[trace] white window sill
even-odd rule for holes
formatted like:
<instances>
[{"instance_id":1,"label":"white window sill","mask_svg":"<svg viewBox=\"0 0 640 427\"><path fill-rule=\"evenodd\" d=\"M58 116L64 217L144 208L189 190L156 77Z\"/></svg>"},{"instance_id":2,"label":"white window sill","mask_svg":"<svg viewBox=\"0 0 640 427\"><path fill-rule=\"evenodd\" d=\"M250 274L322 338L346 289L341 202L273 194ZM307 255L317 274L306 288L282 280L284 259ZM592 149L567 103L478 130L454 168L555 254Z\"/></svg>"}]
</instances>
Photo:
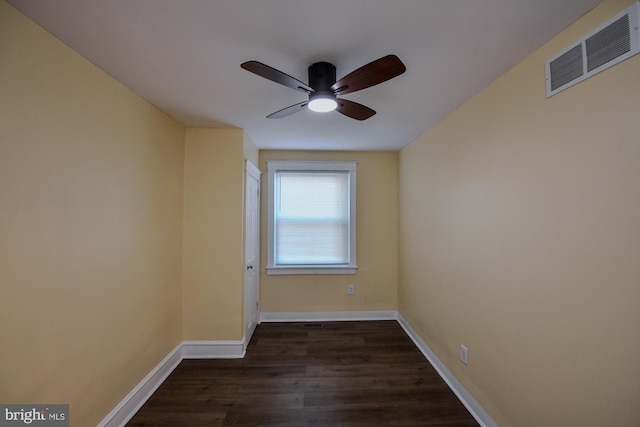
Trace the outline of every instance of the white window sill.
<instances>
[{"instance_id":1,"label":"white window sill","mask_svg":"<svg viewBox=\"0 0 640 427\"><path fill-rule=\"evenodd\" d=\"M320 275L322 274L339 275L357 274L357 266L272 266L266 268L267 275Z\"/></svg>"}]
</instances>

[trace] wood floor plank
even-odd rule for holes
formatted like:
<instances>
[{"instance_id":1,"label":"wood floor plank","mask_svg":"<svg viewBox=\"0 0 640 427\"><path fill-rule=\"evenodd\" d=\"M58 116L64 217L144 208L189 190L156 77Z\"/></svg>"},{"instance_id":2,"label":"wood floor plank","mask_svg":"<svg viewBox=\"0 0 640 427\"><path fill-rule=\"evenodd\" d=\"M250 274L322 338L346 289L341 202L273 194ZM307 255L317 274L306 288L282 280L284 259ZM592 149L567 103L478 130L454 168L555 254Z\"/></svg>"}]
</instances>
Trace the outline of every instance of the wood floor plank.
<instances>
[{"instance_id":1,"label":"wood floor plank","mask_svg":"<svg viewBox=\"0 0 640 427\"><path fill-rule=\"evenodd\" d=\"M184 360L179 365L126 426L214 426L227 427L260 426L282 427L329 426L333 427L386 426L408 427L423 426L479 426L477 423L395 321L369 321L365 322L335 322L307 324L299 323L267 323L258 325L244 359L216 360Z\"/></svg>"}]
</instances>

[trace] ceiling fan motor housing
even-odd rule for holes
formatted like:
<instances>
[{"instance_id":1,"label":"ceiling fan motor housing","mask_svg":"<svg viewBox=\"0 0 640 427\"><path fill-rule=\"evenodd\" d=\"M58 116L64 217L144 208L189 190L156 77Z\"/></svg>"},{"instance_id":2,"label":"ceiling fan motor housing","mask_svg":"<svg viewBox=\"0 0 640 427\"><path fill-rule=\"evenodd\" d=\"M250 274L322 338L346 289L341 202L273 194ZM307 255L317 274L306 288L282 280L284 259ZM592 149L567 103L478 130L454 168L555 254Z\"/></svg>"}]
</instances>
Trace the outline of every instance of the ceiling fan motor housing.
<instances>
[{"instance_id":1,"label":"ceiling fan motor housing","mask_svg":"<svg viewBox=\"0 0 640 427\"><path fill-rule=\"evenodd\" d=\"M308 67L308 83L310 87L317 91L331 91L331 87L336 81L336 68L333 64L326 62L317 62Z\"/></svg>"},{"instance_id":2,"label":"ceiling fan motor housing","mask_svg":"<svg viewBox=\"0 0 640 427\"><path fill-rule=\"evenodd\" d=\"M311 104L316 100L324 99L329 100L336 100L336 95L330 87L336 82L336 69L335 65L325 62L317 62L309 67L309 84L315 91L309 95L309 108L314 111L332 111L336 106L335 102L329 101L331 106L323 109L319 109Z\"/></svg>"}]
</instances>

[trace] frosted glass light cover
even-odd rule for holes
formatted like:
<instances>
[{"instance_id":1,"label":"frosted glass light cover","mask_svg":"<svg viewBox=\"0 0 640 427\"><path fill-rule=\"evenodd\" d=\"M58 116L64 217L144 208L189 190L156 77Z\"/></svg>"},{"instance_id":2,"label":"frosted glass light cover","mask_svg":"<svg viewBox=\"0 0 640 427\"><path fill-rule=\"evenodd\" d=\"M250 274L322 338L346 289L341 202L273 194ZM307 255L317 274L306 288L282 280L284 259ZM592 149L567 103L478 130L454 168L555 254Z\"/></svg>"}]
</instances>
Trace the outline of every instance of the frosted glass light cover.
<instances>
[{"instance_id":1,"label":"frosted glass light cover","mask_svg":"<svg viewBox=\"0 0 640 427\"><path fill-rule=\"evenodd\" d=\"M308 104L309 109L315 112L327 112L335 110L337 106L337 102L333 99L329 98L322 98L318 97L310 101Z\"/></svg>"}]
</instances>

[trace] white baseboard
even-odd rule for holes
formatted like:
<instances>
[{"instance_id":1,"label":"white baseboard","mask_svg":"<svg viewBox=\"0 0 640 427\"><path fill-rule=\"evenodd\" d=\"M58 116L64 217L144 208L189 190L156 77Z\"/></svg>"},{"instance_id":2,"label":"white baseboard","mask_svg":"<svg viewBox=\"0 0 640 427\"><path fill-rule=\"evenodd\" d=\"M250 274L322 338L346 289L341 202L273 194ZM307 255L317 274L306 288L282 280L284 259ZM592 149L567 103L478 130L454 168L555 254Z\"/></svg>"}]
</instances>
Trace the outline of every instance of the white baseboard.
<instances>
[{"instance_id":1,"label":"white baseboard","mask_svg":"<svg viewBox=\"0 0 640 427\"><path fill-rule=\"evenodd\" d=\"M482 427L499 427L480 405L464 387L459 382L440 360L424 341L408 323L401 314L398 314L398 321L408 335L442 378L471 414Z\"/></svg>"},{"instance_id":2,"label":"white baseboard","mask_svg":"<svg viewBox=\"0 0 640 427\"><path fill-rule=\"evenodd\" d=\"M237 341L184 341L182 344L182 355L183 359L212 359L221 358L225 359L238 358L243 358L245 354L245 350L244 339Z\"/></svg>"},{"instance_id":3,"label":"white baseboard","mask_svg":"<svg viewBox=\"0 0 640 427\"><path fill-rule=\"evenodd\" d=\"M210 359L217 358L222 359L243 358L245 353L244 339L237 341L185 341L180 344L163 359L100 423L96 427L122 427L129 421L178 365L183 359Z\"/></svg>"},{"instance_id":4,"label":"white baseboard","mask_svg":"<svg viewBox=\"0 0 640 427\"><path fill-rule=\"evenodd\" d=\"M133 390L102 420L97 427L119 427L124 426L143 405L162 383L173 371L182 360L181 347L181 343L163 359Z\"/></svg>"},{"instance_id":5,"label":"white baseboard","mask_svg":"<svg viewBox=\"0 0 640 427\"><path fill-rule=\"evenodd\" d=\"M397 311L393 310L391 311L346 311L324 312L264 312L260 313L260 322L306 322L329 321L354 321L377 320L397 320Z\"/></svg>"}]
</instances>

